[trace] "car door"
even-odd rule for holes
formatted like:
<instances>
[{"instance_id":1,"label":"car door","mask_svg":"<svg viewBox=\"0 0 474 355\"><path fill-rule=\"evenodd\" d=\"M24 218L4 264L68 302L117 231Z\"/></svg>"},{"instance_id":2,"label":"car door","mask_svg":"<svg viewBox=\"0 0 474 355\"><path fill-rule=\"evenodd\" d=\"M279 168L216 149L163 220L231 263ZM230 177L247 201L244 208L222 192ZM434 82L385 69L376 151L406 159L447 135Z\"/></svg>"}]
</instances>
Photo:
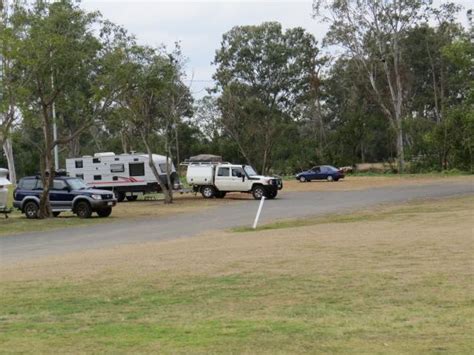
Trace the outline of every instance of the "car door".
<instances>
[{"instance_id":1,"label":"car door","mask_svg":"<svg viewBox=\"0 0 474 355\"><path fill-rule=\"evenodd\" d=\"M249 191L251 188L251 181L249 181L242 167L232 167L231 170L231 191Z\"/></svg>"},{"instance_id":2,"label":"car door","mask_svg":"<svg viewBox=\"0 0 474 355\"><path fill-rule=\"evenodd\" d=\"M328 168L324 166L323 166L321 167L320 168L320 179L327 179L329 172Z\"/></svg>"},{"instance_id":3,"label":"car door","mask_svg":"<svg viewBox=\"0 0 474 355\"><path fill-rule=\"evenodd\" d=\"M53 182L53 186L50 192L50 201L52 209L64 209L69 208L72 202L70 195L69 188L65 180L59 180L55 179Z\"/></svg>"},{"instance_id":4,"label":"car door","mask_svg":"<svg viewBox=\"0 0 474 355\"><path fill-rule=\"evenodd\" d=\"M218 167L217 169L215 181L215 185L219 191L231 191L232 189L232 177L230 176L230 172L231 168L229 167Z\"/></svg>"},{"instance_id":5,"label":"car door","mask_svg":"<svg viewBox=\"0 0 474 355\"><path fill-rule=\"evenodd\" d=\"M320 172L321 174L320 168L318 165L317 167L313 167L312 170L311 178L312 180L316 180L321 179Z\"/></svg>"}]
</instances>

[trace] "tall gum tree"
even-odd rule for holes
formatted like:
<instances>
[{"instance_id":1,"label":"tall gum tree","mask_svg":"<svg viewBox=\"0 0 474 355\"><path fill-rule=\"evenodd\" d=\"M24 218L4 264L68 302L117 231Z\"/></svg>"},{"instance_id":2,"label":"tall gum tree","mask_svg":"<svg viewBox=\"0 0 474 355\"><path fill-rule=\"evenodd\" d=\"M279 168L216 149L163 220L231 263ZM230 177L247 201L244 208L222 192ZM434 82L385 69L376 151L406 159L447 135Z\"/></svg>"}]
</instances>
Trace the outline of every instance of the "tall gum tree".
<instances>
[{"instance_id":1,"label":"tall gum tree","mask_svg":"<svg viewBox=\"0 0 474 355\"><path fill-rule=\"evenodd\" d=\"M16 29L10 20L12 11L15 8L6 1L0 1L0 14L1 18L0 27L0 119L0 144L6 157L9 173L10 180L16 183L16 172L11 135L14 126L18 121L18 111L17 102L21 93L22 78L16 73L15 58L15 53L17 49L18 41Z\"/></svg>"},{"instance_id":2,"label":"tall gum tree","mask_svg":"<svg viewBox=\"0 0 474 355\"><path fill-rule=\"evenodd\" d=\"M121 79L126 85L126 89L120 97L120 105L128 114L128 120L139 135L149 157L149 165L165 197L165 203L172 203L173 199L170 163L172 159L170 147L170 135L172 135L172 126L176 123L179 97L172 94L180 90L176 88L178 81L176 63L167 55L153 48L134 45L126 48L127 54L123 61L124 74ZM166 181L163 181L153 160L152 143L158 138L164 139L167 159L166 168Z\"/></svg>"},{"instance_id":3,"label":"tall gum tree","mask_svg":"<svg viewBox=\"0 0 474 355\"><path fill-rule=\"evenodd\" d=\"M342 46L346 51L347 55L355 59L359 66L359 70L366 74L370 82L373 93L377 102L395 133L399 173L403 172L405 163L403 125L404 116L407 112L406 102L407 90L404 84L403 74L404 68L402 41L407 32L417 24L425 13L430 0L340 0L336 1L314 0L313 5L313 15L330 23L330 29L325 38L326 44Z\"/></svg>"},{"instance_id":4,"label":"tall gum tree","mask_svg":"<svg viewBox=\"0 0 474 355\"><path fill-rule=\"evenodd\" d=\"M222 113L221 123L227 133L237 144L241 153L249 164L253 163L265 174L271 166L273 150L286 126L294 120L301 118L301 103L308 99L307 93L311 91L311 83L316 71L317 43L313 36L301 28L283 30L281 24L273 21L256 26L236 26L223 35L220 49L216 52L214 63L217 67L214 77L217 83L215 91L221 94L218 104Z\"/></svg>"},{"instance_id":5,"label":"tall gum tree","mask_svg":"<svg viewBox=\"0 0 474 355\"><path fill-rule=\"evenodd\" d=\"M99 119L112 104L117 91L113 77L116 70L116 63L105 42L96 37L94 33L97 29L104 38L111 35L107 24L101 22L99 14L82 11L73 1L63 1L49 4L40 1L32 6L18 6L12 20L20 29L20 41L17 59L17 64L25 83L23 87L25 94L20 105L23 118L23 124L29 126L30 130L42 131L42 141L33 143L40 152L40 168L43 186L39 209L39 218L52 217L48 194L54 181L53 148L58 145L65 145L80 135ZM53 107L55 106L58 113L58 125L66 126L65 121L69 120L65 103L72 97L81 105L76 108L84 113L73 130L55 138L53 134Z\"/></svg>"}]
</instances>

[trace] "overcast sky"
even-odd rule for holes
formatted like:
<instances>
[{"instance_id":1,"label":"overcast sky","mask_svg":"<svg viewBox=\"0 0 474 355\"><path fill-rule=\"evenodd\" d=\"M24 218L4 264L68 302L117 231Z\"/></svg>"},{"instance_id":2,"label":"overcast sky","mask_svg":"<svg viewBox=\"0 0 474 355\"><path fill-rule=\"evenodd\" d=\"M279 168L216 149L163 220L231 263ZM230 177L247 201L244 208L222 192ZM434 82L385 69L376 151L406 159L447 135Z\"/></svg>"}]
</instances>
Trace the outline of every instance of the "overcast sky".
<instances>
[{"instance_id":1,"label":"overcast sky","mask_svg":"<svg viewBox=\"0 0 474 355\"><path fill-rule=\"evenodd\" d=\"M304 28L315 36L317 40L321 41L327 29L326 25L322 24L311 18L312 6L312 0L303 0L285 1L281 0L201 1L193 0L184 1L178 0L172 1L150 0L133 1L101 0L83 0L82 7L88 10L99 10L104 17L115 23L123 26L131 33L135 34L140 43L155 46L166 45L171 49L176 41L180 41L184 55L188 59L187 64L188 79L193 78L191 89L195 97L202 97L205 93L205 88L212 85L211 77L215 68L211 65L215 52L219 48L222 35L234 26L241 25L253 25L268 21L278 21L286 28L299 26ZM472 7L472 0L458 0L457 3L461 4L466 8ZM464 9L459 19L466 26L467 22Z\"/></svg>"}]
</instances>

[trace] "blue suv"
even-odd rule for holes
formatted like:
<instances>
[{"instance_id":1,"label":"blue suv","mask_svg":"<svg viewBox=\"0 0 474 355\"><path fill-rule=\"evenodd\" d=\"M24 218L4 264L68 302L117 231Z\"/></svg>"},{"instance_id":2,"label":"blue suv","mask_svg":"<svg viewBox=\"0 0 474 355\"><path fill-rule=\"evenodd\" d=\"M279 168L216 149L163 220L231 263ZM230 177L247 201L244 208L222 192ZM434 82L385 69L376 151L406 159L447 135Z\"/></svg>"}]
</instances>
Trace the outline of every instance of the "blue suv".
<instances>
[{"instance_id":1,"label":"blue suv","mask_svg":"<svg viewBox=\"0 0 474 355\"><path fill-rule=\"evenodd\" d=\"M111 191L92 189L82 180L77 178L59 176L54 178L54 182L49 195L51 207L54 217L58 216L62 212L71 211L81 218L90 218L93 212L97 213L99 217L109 217L112 211L112 207L116 205L117 201ZM37 218L39 209L40 198L42 191L42 181L40 177L35 176L31 177L25 177L20 180L17 187L14 192L14 199L13 206L22 211L28 219Z\"/></svg>"}]
</instances>

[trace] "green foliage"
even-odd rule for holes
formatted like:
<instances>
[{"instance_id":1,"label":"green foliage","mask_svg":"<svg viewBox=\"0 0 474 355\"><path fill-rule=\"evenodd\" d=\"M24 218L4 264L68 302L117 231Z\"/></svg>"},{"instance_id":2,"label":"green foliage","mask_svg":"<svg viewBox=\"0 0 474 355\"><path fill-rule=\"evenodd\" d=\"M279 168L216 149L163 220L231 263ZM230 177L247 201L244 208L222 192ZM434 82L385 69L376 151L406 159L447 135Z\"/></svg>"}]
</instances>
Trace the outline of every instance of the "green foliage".
<instances>
[{"instance_id":1,"label":"green foliage","mask_svg":"<svg viewBox=\"0 0 474 355\"><path fill-rule=\"evenodd\" d=\"M214 78L217 82L217 89L221 95L218 101L218 106L221 112L220 122L224 130L236 143L248 163L256 165L257 169L265 172L272 166L274 149L283 133L301 112L301 105L307 104L308 94L310 90L311 78L316 69L316 58L318 51L314 37L300 28L289 29L283 32L281 24L271 22L256 26L246 26L236 27L224 34L222 44L215 57L217 68Z\"/></svg>"},{"instance_id":2,"label":"green foliage","mask_svg":"<svg viewBox=\"0 0 474 355\"><path fill-rule=\"evenodd\" d=\"M359 8L352 14L360 25L353 28L342 20L331 27L326 42L343 44L349 51L330 60L320 57L319 48L313 36L300 28L283 29L280 23L271 22L250 26L237 26L223 34L222 43L215 56L215 86L206 97L195 103L185 83L184 56L179 45L171 51L140 46L127 30L101 18L100 14L86 12L73 0L57 2L15 3L8 21L3 21L0 33L3 54L0 100L0 142L9 135L13 140L13 150L19 177L52 168L51 150L57 143L60 147L60 163L66 158L103 151L126 152L148 150L140 136L147 131L149 147L153 152L170 155L176 164L192 155L210 153L221 155L226 161L251 163L259 171L289 175L317 164L352 165L362 162L393 162L398 154L397 132L402 131L403 144L408 165L413 172L456 169L473 172L473 100L472 60L474 53L467 31L453 21L458 6L447 3L438 8L429 7L423 0L408 1L396 16L393 2L369 1L363 4L377 13L362 13ZM394 77L395 43L398 49L403 106L399 112L401 124L391 124L394 112L393 99L387 80ZM357 3L353 1L327 2L332 10L342 14ZM52 114L54 102L60 138L55 142L52 137ZM362 19L373 15L385 20L377 32L373 21L365 24ZM407 25L394 31L387 27L396 23ZM0 165L5 166L8 161L0 154ZM323 2L315 1L315 8L320 10ZM406 17L410 8L416 16ZM433 19L429 23L419 18Z\"/></svg>"}]
</instances>

